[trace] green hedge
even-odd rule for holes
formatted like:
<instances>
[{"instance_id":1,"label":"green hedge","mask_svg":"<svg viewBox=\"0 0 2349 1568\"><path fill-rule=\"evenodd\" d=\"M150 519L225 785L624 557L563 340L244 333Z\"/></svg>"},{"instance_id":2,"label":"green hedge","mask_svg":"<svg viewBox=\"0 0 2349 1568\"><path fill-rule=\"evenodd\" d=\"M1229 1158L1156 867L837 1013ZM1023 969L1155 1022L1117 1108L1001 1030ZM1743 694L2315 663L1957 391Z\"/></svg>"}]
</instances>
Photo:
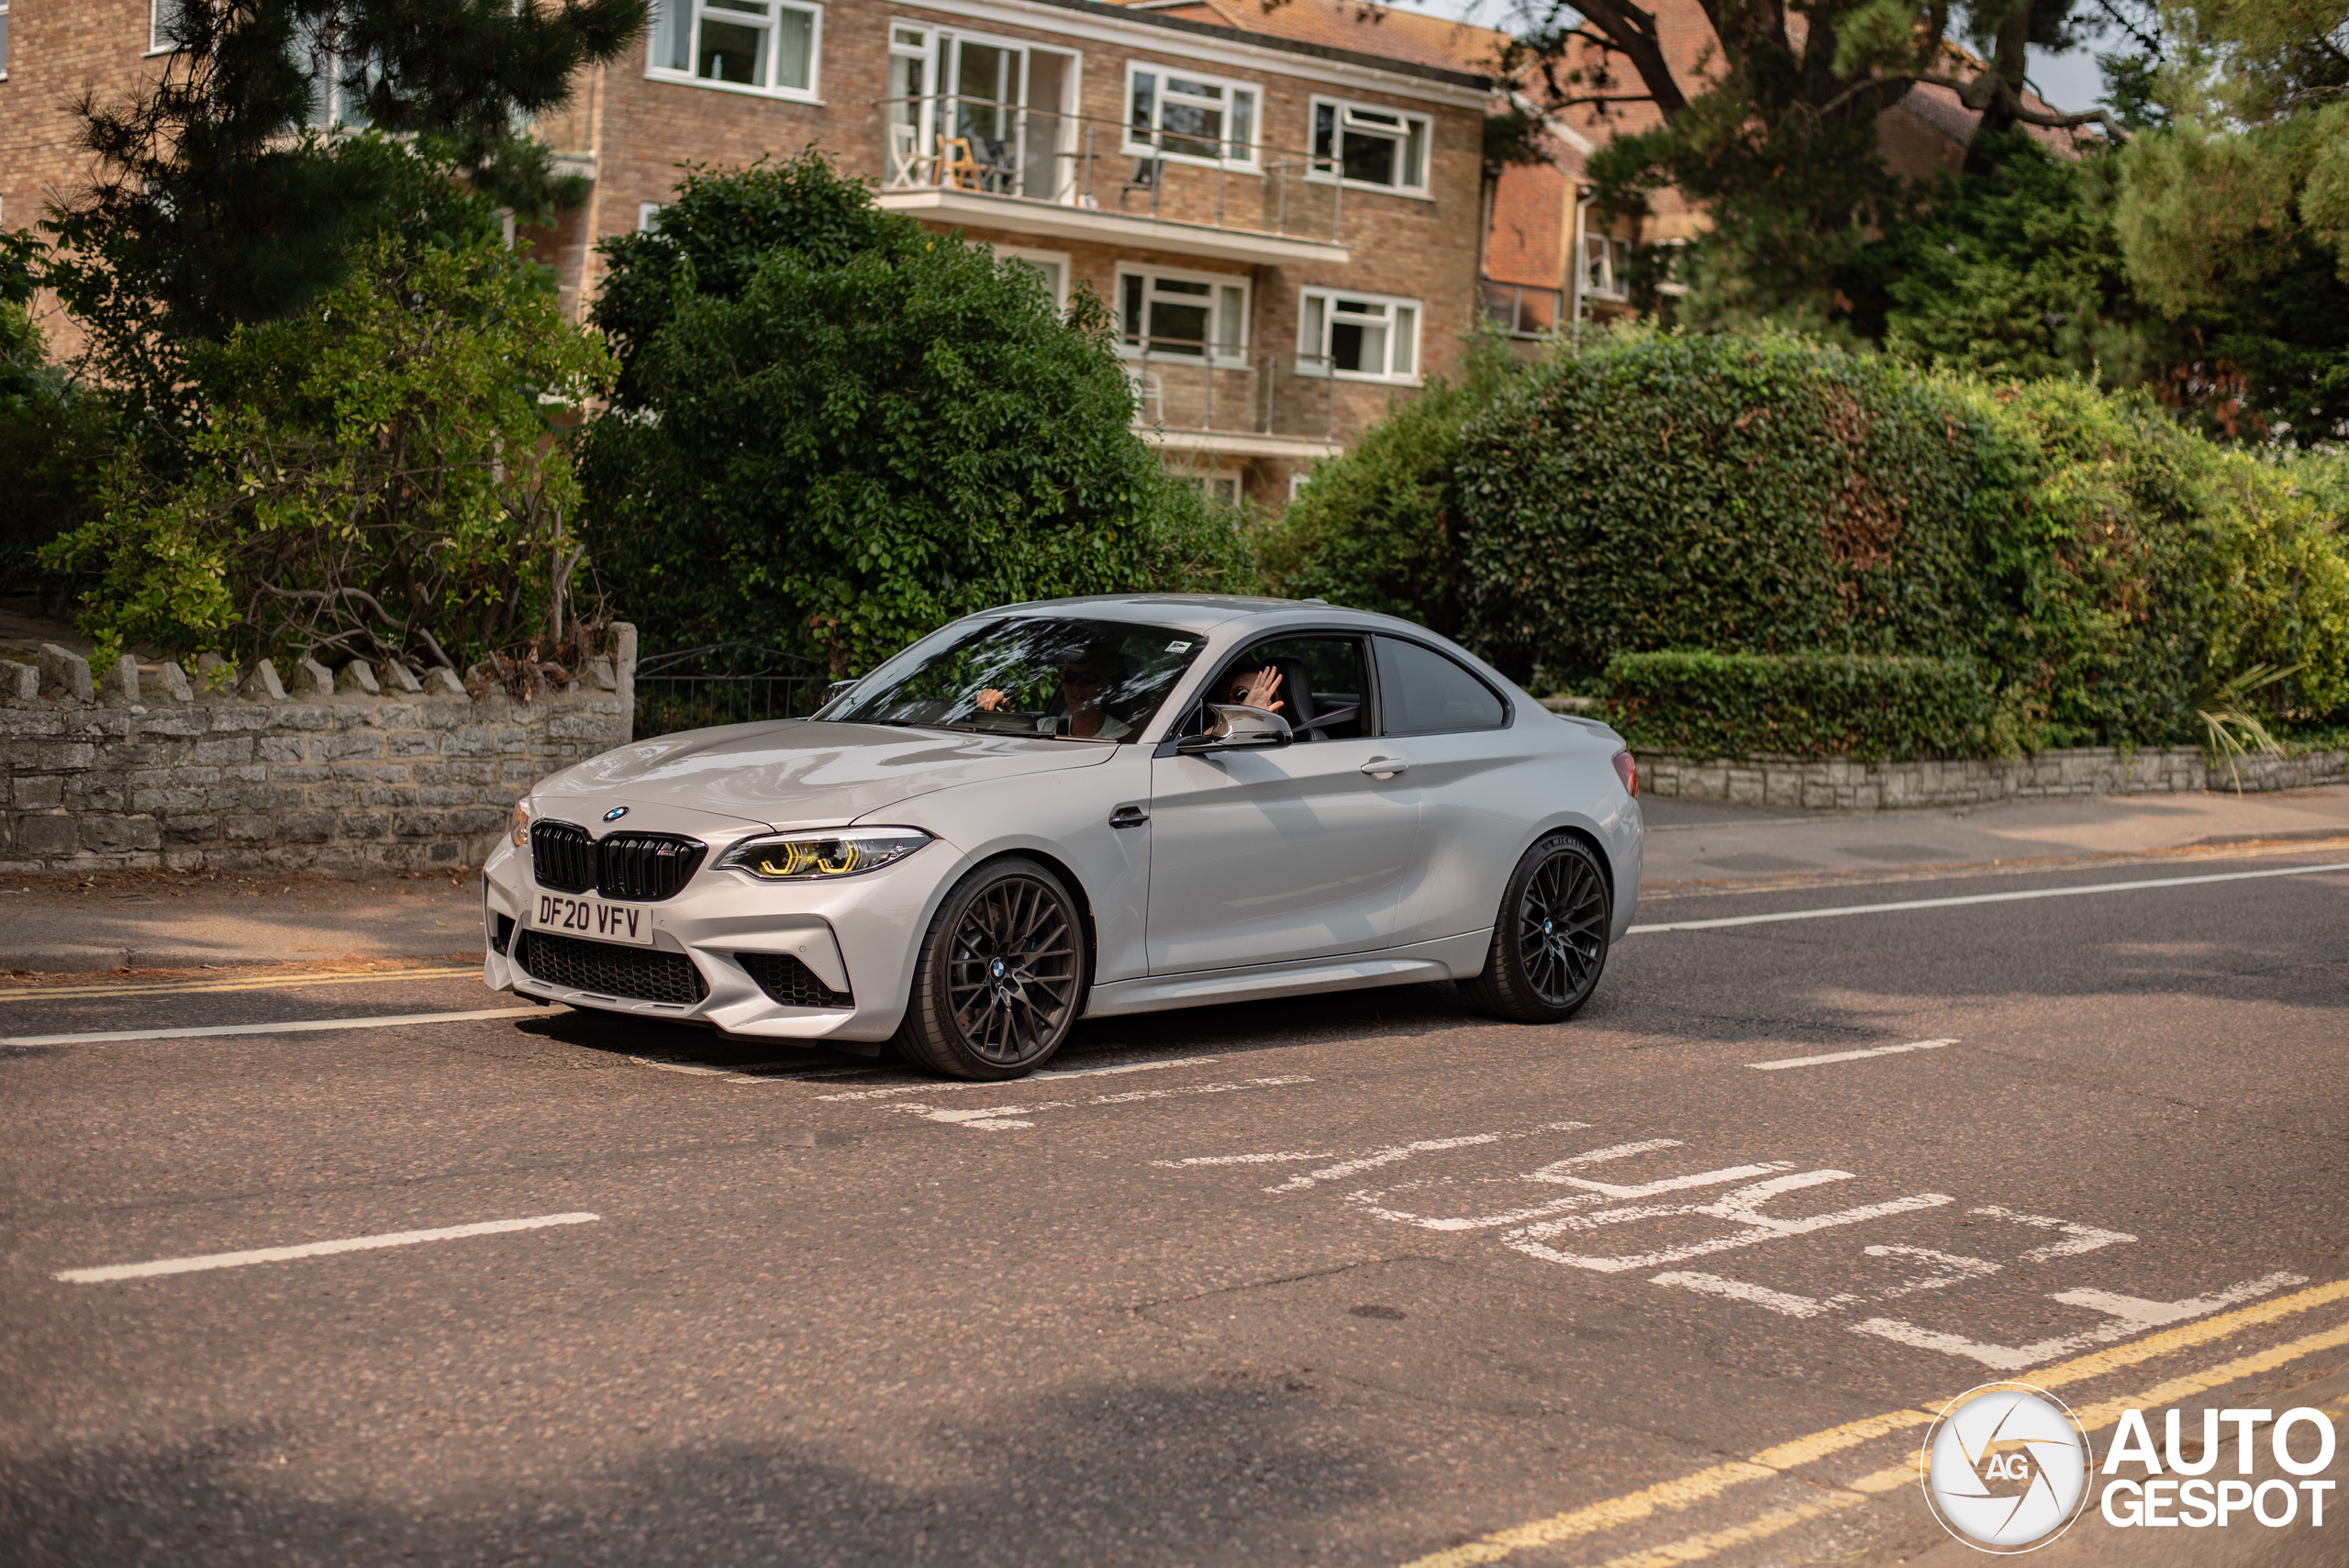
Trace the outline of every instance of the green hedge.
<instances>
[{"instance_id":1,"label":"green hedge","mask_svg":"<svg viewBox=\"0 0 2349 1568\"><path fill-rule=\"evenodd\" d=\"M1742 653L1851 652L1978 658L1993 598L1993 539L2019 488L2028 454L1966 398L1899 365L1787 338L1738 339L1639 335L1611 339L1544 366L1466 432L1457 484L1467 518L1468 639L1489 656L1562 683L1597 674L1617 652L1696 648Z\"/></svg>"},{"instance_id":2,"label":"green hedge","mask_svg":"<svg viewBox=\"0 0 2349 1568\"><path fill-rule=\"evenodd\" d=\"M1853 757L1871 761L1923 757L1978 756L2013 751L2011 726L2001 715L1993 688L1972 662L1896 656L1819 654L1766 655L1666 651L1618 655L1609 665L1610 719L1635 748L1700 758L1778 754Z\"/></svg>"}]
</instances>

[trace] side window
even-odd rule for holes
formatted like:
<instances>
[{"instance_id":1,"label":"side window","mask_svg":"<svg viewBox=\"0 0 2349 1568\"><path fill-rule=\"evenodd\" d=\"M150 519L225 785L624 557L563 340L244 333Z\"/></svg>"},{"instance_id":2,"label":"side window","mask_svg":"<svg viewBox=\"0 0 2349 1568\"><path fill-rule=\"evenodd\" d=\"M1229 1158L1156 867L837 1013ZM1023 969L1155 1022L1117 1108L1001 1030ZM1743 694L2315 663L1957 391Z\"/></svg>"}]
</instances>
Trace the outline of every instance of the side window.
<instances>
[{"instance_id":1,"label":"side window","mask_svg":"<svg viewBox=\"0 0 2349 1568\"><path fill-rule=\"evenodd\" d=\"M1276 678L1270 702L1281 705L1274 710L1289 721L1297 742L1354 739L1364 736L1364 663L1361 639L1347 637L1297 637L1257 643L1228 664L1204 694L1203 702L1237 701L1253 677L1269 669ZM1191 734L1204 730L1208 716L1203 707L1183 728Z\"/></svg>"},{"instance_id":2,"label":"side window","mask_svg":"<svg viewBox=\"0 0 2349 1568\"><path fill-rule=\"evenodd\" d=\"M1392 735L1428 734L1498 728L1507 722L1508 709L1501 698L1479 678L1448 656L1421 646L1382 636L1375 639L1383 732Z\"/></svg>"}]
</instances>

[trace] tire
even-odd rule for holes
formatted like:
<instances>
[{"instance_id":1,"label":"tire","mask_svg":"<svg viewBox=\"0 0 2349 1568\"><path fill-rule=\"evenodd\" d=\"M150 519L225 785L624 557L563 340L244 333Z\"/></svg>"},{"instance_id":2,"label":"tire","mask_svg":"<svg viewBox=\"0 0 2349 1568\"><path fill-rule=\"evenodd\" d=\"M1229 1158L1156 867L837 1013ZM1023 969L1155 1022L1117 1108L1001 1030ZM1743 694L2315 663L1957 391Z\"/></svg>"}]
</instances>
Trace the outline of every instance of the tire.
<instances>
[{"instance_id":1,"label":"tire","mask_svg":"<svg viewBox=\"0 0 2349 1568\"><path fill-rule=\"evenodd\" d=\"M935 915L918 952L907 1016L892 1043L915 1065L965 1081L997 1081L1019 1077L1047 1062L1063 1044L1078 1016L1087 966L1085 927L1078 908L1058 876L1037 861L1015 856L981 867L954 886Z\"/></svg>"},{"instance_id":2,"label":"tire","mask_svg":"<svg viewBox=\"0 0 2349 1568\"><path fill-rule=\"evenodd\" d=\"M1612 902L1597 852L1583 840L1558 832L1538 841L1523 855L1506 884L1485 969L1475 978L1459 984L1474 1006L1495 1017L1523 1023L1556 1023L1572 1017L1594 994L1609 953Z\"/></svg>"}]
</instances>

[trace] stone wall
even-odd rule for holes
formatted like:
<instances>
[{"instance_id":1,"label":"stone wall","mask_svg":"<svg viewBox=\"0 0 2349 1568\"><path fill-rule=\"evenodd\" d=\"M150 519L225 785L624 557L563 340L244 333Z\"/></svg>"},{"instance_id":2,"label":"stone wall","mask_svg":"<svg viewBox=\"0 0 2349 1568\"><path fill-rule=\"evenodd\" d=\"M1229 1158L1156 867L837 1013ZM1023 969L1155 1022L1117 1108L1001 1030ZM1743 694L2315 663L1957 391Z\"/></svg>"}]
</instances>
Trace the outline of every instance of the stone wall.
<instances>
[{"instance_id":1,"label":"stone wall","mask_svg":"<svg viewBox=\"0 0 2349 1568\"><path fill-rule=\"evenodd\" d=\"M1758 758L1741 761L1698 760L1663 754L1638 754L1642 790L1645 795L1800 809L1868 809L1970 806L2002 800L2228 790L2264 791L2349 782L2349 752L2327 751L2293 756L2238 759L2232 774L2223 762L2214 765L2199 747L2123 751L2099 748L2055 751L2012 761L1943 760L1873 763L1843 759Z\"/></svg>"},{"instance_id":2,"label":"stone wall","mask_svg":"<svg viewBox=\"0 0 2349 1568\"><path fill-rule=\"evenodd\" d=\"M513 801L538 778L630 739L636 630L615 626L615 658L591 661L578 684L523 702L437 669L421 680L401 667L351 664L334 672L306 659L289 686L267 661L244 674L219 665L189 675L172 663L144 667L127 658L98 674L63 648L44 648L38 667L0 661L0 756L5 756L5 794L0 794L0 872L79 872L141 867L315 870L349 874L394 868L480 865L509 820Z\"/></svg>"}]
</instances>

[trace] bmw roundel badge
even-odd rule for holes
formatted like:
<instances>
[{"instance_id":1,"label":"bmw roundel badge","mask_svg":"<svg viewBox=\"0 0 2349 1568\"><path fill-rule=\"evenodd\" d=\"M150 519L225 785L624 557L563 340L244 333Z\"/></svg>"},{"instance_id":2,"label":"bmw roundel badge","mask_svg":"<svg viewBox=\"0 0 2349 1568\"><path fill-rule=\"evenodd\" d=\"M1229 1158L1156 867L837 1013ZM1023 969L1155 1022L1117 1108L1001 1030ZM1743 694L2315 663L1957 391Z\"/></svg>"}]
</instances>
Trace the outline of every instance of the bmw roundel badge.
<instances>
[{"instance_id":1,"label":"bmw roundel badge","mask_svg":"<svg viewBox=\"0 0 2349 1568\"><path fill-rule=\"evenodd\" d=\"M614 808L604 814L603 820L609 822L615 821L628 814L629 807L622 806Z\"/></svg>"}]
</instances>

